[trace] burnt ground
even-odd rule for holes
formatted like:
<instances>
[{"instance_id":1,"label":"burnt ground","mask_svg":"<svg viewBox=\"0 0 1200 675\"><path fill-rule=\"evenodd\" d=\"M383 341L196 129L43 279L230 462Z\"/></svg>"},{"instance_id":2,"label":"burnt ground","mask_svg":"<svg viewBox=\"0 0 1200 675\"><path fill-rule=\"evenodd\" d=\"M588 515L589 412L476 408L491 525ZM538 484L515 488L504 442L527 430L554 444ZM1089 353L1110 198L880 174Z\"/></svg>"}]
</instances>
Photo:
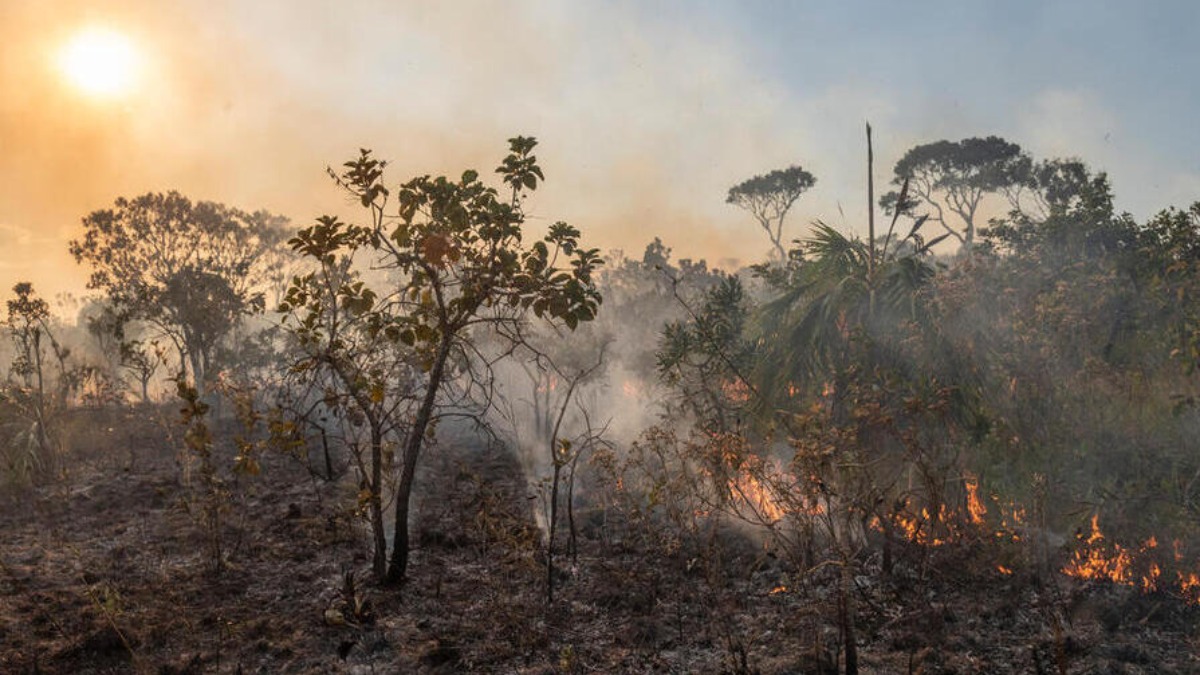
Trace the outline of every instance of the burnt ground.
<instances>
[{"instance_id":1,"label":"burnt ground","mask_svg":"<svg viewBox=\"0 0 1200 675\"><path fill-rule=\"evenodd\" d=\"M155 429L136 424L103 436L67 477L42 487L6 491L0 501L0 673L473 672L528 673L706 672L837 673L839 633L834 571L817 571L799 583L756 541L732 531L720 532L719 563L630 534L584 512L578 557L561 562L556 601L546 602L544 557L527 486L515 461L505 451L448 443L432 450L422 480L411 579L402 589L379 588L368 577L368 548L351 481L324 482L297 459L267 454L262 475L232 482L221 535L228 566L217 574L172 452ZM855 583L860 670L871 673L1200 673L1200 612L1168 596L1142 596L1126 589L1080 585L1057 576L1040 585L1028 572L1000 575L984 550L966 548L901 552L893 574L883 577L867 559Z\"/></svg>"}]
</instances>

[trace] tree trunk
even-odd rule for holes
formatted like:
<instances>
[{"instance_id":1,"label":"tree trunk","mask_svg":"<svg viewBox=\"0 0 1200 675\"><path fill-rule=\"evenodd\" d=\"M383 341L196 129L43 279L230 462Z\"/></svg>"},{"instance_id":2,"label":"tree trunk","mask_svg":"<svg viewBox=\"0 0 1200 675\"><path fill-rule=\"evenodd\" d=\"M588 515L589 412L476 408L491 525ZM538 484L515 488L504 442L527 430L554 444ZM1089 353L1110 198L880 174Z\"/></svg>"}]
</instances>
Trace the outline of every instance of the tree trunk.
<instances>
[{"instance_id":1,"label":"tree trunk","mask_svg":"<svg viewBox=\"0 0 1200 675\"><path fill-rule=\"evenodd\" d=\"M373 420L371 432L371 457L370 502L371 522L374 542L373 571L378 579L384 579L387 571L387 547L382 509L382 451L383 437L382 426L377 420ZM328 446L326 441L325 447L327 470L331 479L333 473L329 465ZM322 431L323 442L325 442L323 429Z\"/></svg>"},{"instance_id":2,"label":"tree trunk","mask_svg":"<svg viewBox=\"0 0 1200 675\"><path fill-rule=\"evenodd\" d=\"M848 556L844 556L841 573L839 596L840 621L845 660L844 669L845 675L858 675L858 660L855 623L855 612L853 603L852 590L854 583L851 562Z\"/></svg>"},{"instance_id":3,"label":"tree trunk","mask_svg":"<svg viewBox=\"0 0 1200 675\"><path fill-rule=\"evenodd\" d=\"M323 426L320 428L321 434L325 468L326 472L325 479L328 483L334 481L334 472L328 438L326 431ZM376 570L381 578L384 571L383 567ZM382 516L380 519L380 529L382 532Z\"/></svg>"},{"instance_id":4,"label":"tree trunk","mask_svg":"<svg viewBox=\"0 0 1200 675\"><path fill-rule=\"evenodd\" d=\"M41 333L35 330L33 337L34 348L33 353L34 357L37 392L35 404L35 414L37 418L37 440L41 453L42 462L50 461L50 445L48 433L46 429L47 420L46 403L42 357L40 346L40 339Z\"/></svg>"},{"instance_id":5,"label":"tree trunk","mask_svg":"<svg viewBox=\"0 0 1200 675\"><path fill-rule=\"evenodd\" d=\"M406 578L409 549L408 524L411 494L414 483L418 458L433 411L451 346L451 336L447 333L443 337L430 372L428 388L405 444L403 466L396 497L393 551L386 579L387 583L398 584Z\"/></svg>"},{"instance_id":6,"label":"tree trunk","mask_svg":"<svg viewBox=\"0 0 1200 675\"><path fill-rule=\"evenodd\" d=\"M558 517L559 485L562 465L552 446L553 468L549 515L546 560L547 603L553 603L554 595L554 560L556 529Z\"/></svg>"}]
</instances>

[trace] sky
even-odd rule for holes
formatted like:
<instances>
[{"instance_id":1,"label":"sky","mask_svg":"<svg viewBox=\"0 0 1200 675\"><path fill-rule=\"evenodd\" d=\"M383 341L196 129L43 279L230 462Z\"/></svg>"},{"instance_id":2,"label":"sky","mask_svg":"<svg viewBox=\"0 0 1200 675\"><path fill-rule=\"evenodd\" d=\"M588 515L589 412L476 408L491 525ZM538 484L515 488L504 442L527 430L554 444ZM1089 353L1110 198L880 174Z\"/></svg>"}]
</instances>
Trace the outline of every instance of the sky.
<instances>
[{"instance_id":1,"label":"sky","mask_svg":"<svg viewBox=\"0 0 1200 675\"><path fill-rule=\"evenodd\" d=\"M417 174L457 174L470 167L490 175L516 134L537 136L546 181L529 205L532 228L563 219L580 228L590 245L635 256L659 235L678 257L701 258L726 268L764 259L771 244L747 214L723 202L729 187L755 174L798 163L818 178L789 215L787 238L802 237L815 218L860 234L866 225L864 122L875 128L876 182L887 183L893 163L916 143L996 134L1018 143L1036 157L1077 157L1111 176L1119 206L1143 220L1162 208L1200 201L1200 40L1200 2L925 1L921 2L505 1L307 0L0 0L0 293L27 279L45 296L84 295L87 274L66 252L84 216L124 196L176 189L193 198L286 215L300 228L324 213L354 213L324 172L368 148L386 160L393 185ZM135 55L133 86L117 96L91 95L64 75L60 57L74 35L100 27L126 37Z\"/></svg>"}]
</instances>

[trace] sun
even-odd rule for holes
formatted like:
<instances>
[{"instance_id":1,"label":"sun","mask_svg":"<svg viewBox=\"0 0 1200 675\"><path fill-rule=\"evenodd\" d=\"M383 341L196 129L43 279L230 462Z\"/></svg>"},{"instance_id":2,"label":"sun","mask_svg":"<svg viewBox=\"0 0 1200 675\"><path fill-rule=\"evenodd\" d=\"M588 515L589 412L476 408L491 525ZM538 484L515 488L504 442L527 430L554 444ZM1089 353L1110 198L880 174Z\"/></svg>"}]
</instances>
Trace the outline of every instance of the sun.
<instances>
[{"instance_id":1,"label":"sun","mask_svg":"<svg viewBox=\"0 0 1200 675\"><path fill-rule=\"evenodd\" d=\"M131 41L121 33L107 28L93 27L79 31L65 43L58 54L58 65L63 75L72 86L88 95L105 98L118 97L131 91L136 83L139 67L138 53Z\"/></svg>"}]
</instances>

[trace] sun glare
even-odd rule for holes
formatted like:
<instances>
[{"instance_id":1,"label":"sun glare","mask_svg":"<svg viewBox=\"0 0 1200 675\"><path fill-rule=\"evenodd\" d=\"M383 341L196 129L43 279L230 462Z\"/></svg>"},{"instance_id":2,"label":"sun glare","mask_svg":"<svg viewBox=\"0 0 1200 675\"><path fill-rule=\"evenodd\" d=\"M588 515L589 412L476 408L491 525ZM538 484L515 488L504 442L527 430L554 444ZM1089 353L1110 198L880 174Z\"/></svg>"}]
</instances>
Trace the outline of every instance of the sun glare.
<instances>
[{"instance_id":1,"label":"sun glare","mask_svg":"<svg viewBox=\"0 0 1200 675\"><path fill-rule=\"evenodd\" d=\"M105 28L90 28L77 33L62 48L59 54L58 64L63 74L72 86L89 95L100 97L115 97L126 93L132 89L137 79L138 64L138 54L129 39L121 33Z\"/></svg>"}]
</instances>

